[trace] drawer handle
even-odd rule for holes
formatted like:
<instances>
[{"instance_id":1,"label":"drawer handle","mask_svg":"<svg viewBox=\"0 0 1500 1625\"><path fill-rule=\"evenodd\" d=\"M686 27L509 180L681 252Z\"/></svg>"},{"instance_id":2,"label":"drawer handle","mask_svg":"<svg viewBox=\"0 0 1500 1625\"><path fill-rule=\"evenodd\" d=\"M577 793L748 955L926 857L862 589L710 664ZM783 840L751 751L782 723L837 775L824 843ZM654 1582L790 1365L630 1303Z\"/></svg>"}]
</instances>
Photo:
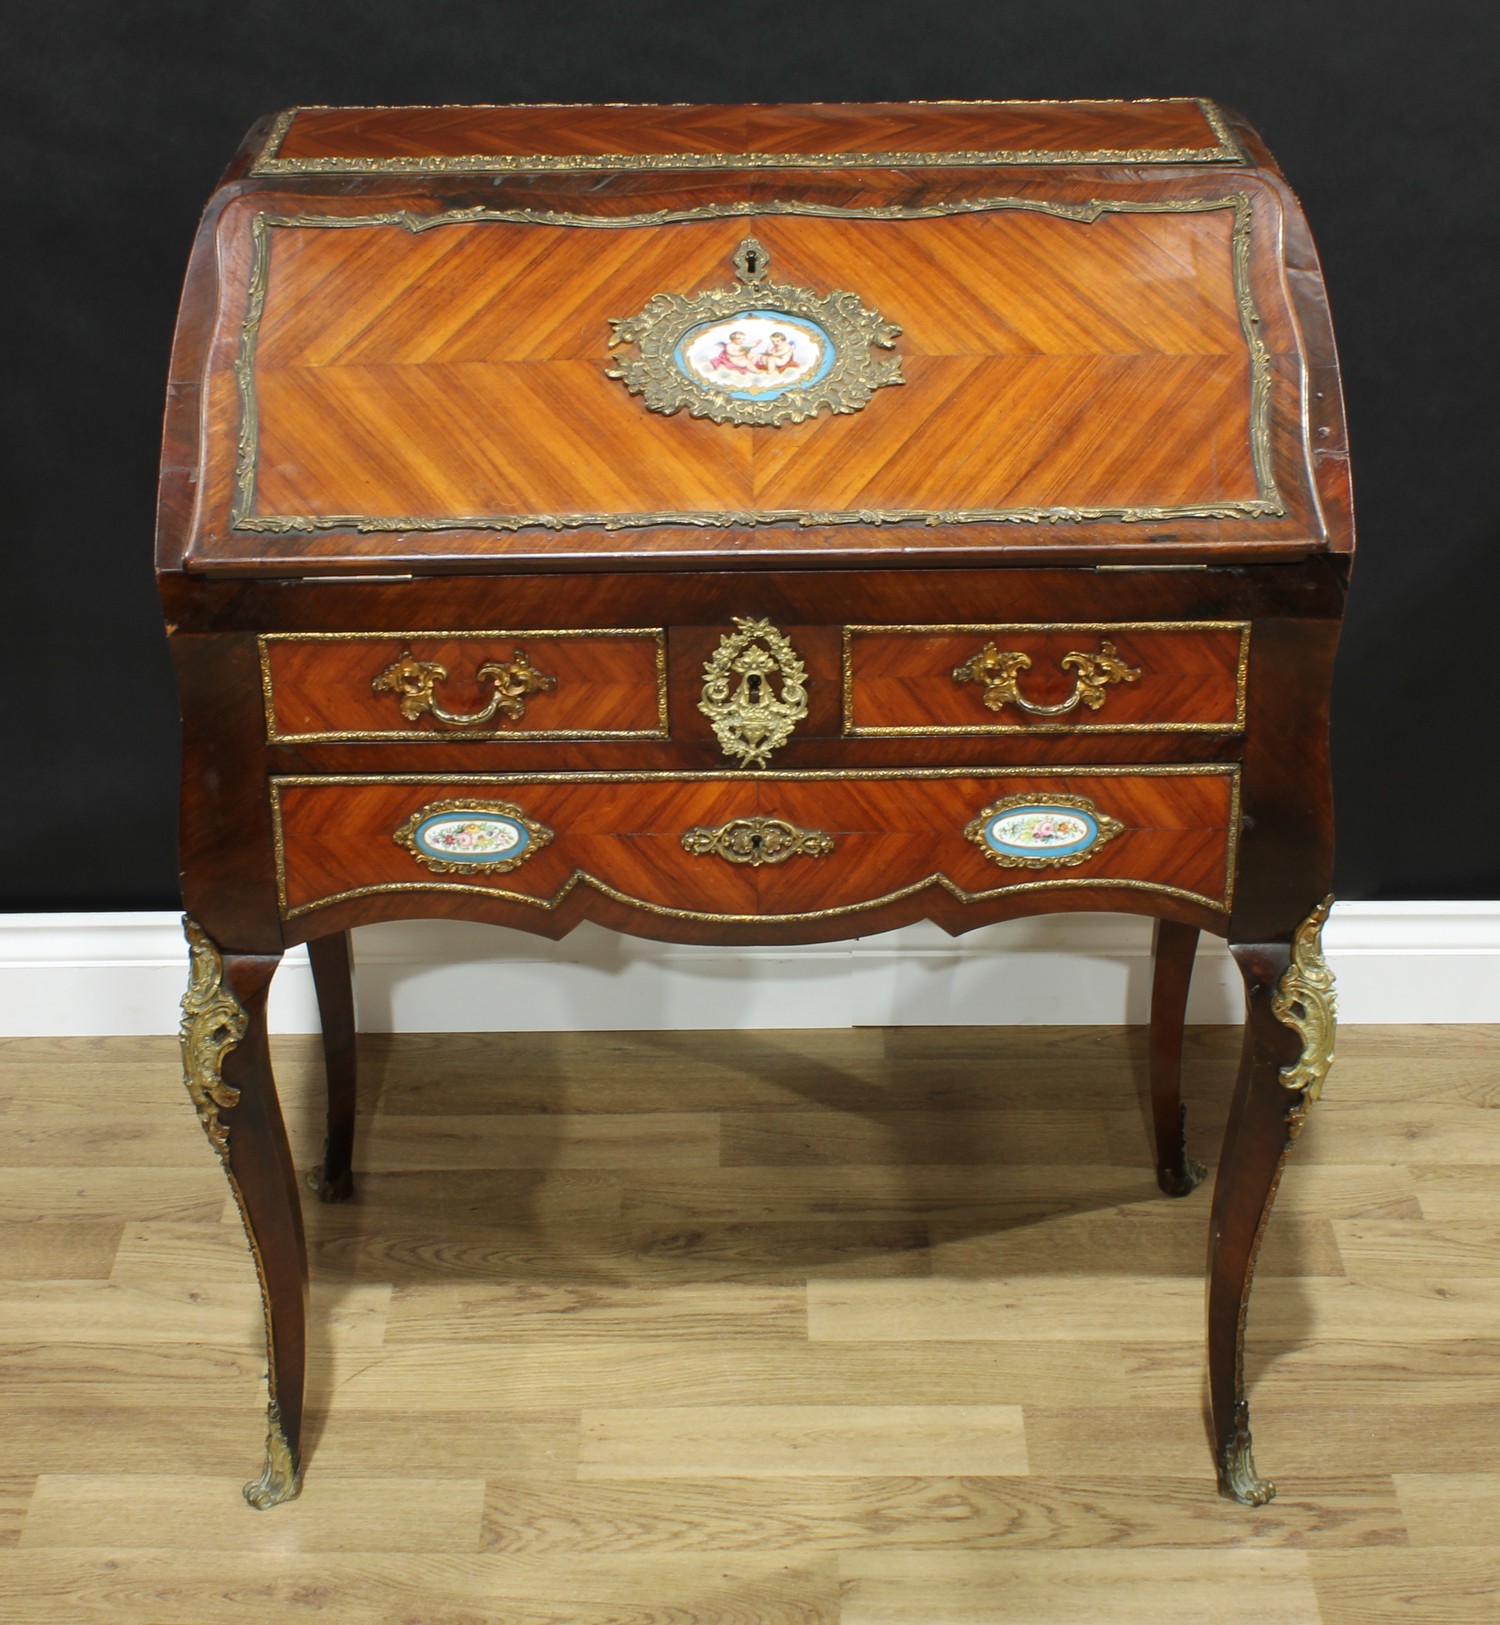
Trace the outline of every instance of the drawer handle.
<instances>
[{"instance_id":1,"label":"drawer handle","mask_svg":"<svg viewBox=\"0 0 1500 1625\"><path fill-rule=\"evenodd\" d=\"M469 714L446 711L436 700L435 686L448 678L448 670L440 663L416 660L409 648L389 667L372 680L373 692L397 695L402 716L412 722L429 713L438 723L453 727L471 727L484 724L498 715L510 721L519 721L525 714L527 695L555 690L558 680L537 670L521 648L516 648L511 661L488 661L476 668L476 682L491 682L494 691L488 704Z\"/></svg>"},{"instance_id":2,"label":"drawer handle","mask_svg":"<svg viewBox=\"0 0 1500 1625\"><path fill-rule=\"evenodd\" d=\"M1082 703L1090 709L1098 711L1107 699L1106 688L1111 683L1137 681L1142 672L1126 664L1111 641L1101 641L1099 652L1071 651L1060 660L1061 669L1077 671L1074 691L1067 700L1053 705L1040 705L1025 698L1019 691L1019 674L1033 665L1031 657L1020 651L1001 651L990 641L966 663L952 670L955 683L975 682L983 687L983 704L992 711L999 711L1009 702L1028 715L1040 717L1064 716Z\"/></svg>"},{"instance_id":3,"label":"drawer handle","mask_svg":"<svg viewBox=\"0 0 1500 1625\"><path fill-rule=\"evenodd\" d=\"M784 820L758 816L732 820L716 828L701 826L686 831L680 838L684 849L695 856L717 856L729 862L756 867L783 863L794 857L821 857L831 854L835 845L833 837L823 832L803 830Z\"/></svg>"}]
</instances>

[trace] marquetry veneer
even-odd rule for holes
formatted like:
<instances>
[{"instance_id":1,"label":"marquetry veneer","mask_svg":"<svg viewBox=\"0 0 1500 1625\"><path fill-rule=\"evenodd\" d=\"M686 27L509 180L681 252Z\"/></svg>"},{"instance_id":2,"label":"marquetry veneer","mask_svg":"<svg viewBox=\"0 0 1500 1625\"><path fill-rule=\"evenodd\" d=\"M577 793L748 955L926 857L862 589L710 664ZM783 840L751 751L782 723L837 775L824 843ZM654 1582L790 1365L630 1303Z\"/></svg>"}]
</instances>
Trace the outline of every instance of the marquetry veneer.
<instances>
[{"instance_id":1,"label":"marquetry veneer","mask_svg":"<svg viewBox=\"0 0 1500 1625\"><path fill-rule=\"evenodd\" d=\"M1227 937L1249 995L1244 1058L1212 1203L1207 1344L1220 1485L1244 1502L1269 1498L1252 1465L1242 1358L1248 1285L1282 1160L1331 1059L1333 994L1319 944L1332 863L1326 708L1353 542L1337 369L1316 260L1299 207L1253 130L1209 103L1186 101L806 107L306 109L254 129L209 204L186 281L166 421L157 564L185 717L181 860L193 970L182 1023L187 1081L244 1215L265 1297L272 1388L268 1463L248 1497L266 1507L301 1485L307 1281L299 1201L265 1043L266 989L286 947L308 942L323 1016L330 1094L322 1198L351 1197L355 1080L349 928L397 916L461 916L559 937L583 920L673 941L797 943L933 920L952 932L1025 914L1086 908L1144 913L1157 921L1150 1062L1157 1179L1167 1194L1188 1195L1203 1173L1185 1154L1178 1086L1183 1014L1198 932Z\"/></svg>"},{"instance_id":2,"label":"marquetry veneer","mask_svg":"<svg viewBox=\"0 0 1500 1625\"><path fill-rule=\"evenodd\" d=\"M1050 890L1048 871L998 866L964 830L982 809L1006 796L1086 796L1123 826L1089 861L1078 882L1108 893L1109 906L1128 910L1136 893L1160 893L1199 907L1206 920L1227 907L1233 875L1238 769L1230 764L1068 772L931 770L928 775L868 769L858 777L767 772L731 777L560 774L441 779L311 777L271 781L282 864L282 907L287 920L380 892L397 897L387 913L430 913L432 892L485 894L555 911L579 884L661 918L698 917L731 929L770 923L812 924L818 936L847 936L852 916L904 894L942 887L963 903L1010 890ZM434 871L391 835L430 804L489 799L519 806L548 830L549 841L516 869L500 872ZM775 818L828 835L834 849L814 860L737 866L683 845L686 832L751 817Z\"/></svg>"}]
</instances>

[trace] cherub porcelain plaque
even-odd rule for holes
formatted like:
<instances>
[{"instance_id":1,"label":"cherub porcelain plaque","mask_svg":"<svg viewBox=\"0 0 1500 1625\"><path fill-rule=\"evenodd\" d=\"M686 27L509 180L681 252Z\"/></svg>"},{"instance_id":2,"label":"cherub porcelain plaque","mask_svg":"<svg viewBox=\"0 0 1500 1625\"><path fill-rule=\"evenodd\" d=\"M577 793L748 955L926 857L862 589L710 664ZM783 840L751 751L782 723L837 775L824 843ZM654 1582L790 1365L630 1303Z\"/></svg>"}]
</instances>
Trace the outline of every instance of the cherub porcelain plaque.
<instances>
[{"instance_id":1,"label":"cherub porcelain plaque","mask_svg":"<svg viewBox=\"0 0 1500 1625\"><path fill-rule=\"evenodd\" d=\"M611 348L632 344L638 353L606 371L653 410L669 415L685 409L691 416L738 424L778 425L803 421L825 408L837 414L862 410L878 387L904 383L899 357L876 357L873 348L892 349L901 329L862 305L856 294L839 290L821 296L812 290L769 282L769 254L754 237L742 241L733 258L738 285L705 290L695 295L658 293L637 316L612 320Z\"/></svg>"}]
</instances>

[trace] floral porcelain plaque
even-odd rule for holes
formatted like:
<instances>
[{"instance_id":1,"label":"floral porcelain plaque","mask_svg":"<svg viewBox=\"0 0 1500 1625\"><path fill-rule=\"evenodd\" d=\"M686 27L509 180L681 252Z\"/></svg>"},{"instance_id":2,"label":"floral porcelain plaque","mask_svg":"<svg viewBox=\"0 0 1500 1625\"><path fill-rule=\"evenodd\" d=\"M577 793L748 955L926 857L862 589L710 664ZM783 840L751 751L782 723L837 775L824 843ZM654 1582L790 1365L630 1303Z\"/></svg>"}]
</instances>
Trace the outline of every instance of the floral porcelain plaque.
<instances>
[{"instance_id":1,"label":"floral porcelain plaque","mask_svg":"<svg viewBox=\"0 0 1500 1625\"><path fill-rule=\"evenodd\" d=\"M854 294L839 290L822 296L808 289L770 282L768 252L753 236L742 241L733 258L739 285L691 294L657 293L637 316L612 320L611 348L634 346L638 354L605 371L654 410L668 415L681 411L718 422L772 426L803 421L825 408L837 414L861 410L879 387L904 383L899 358L873 357L872 348L892 349L901 329L862 305Z\"/></svg>"},{"instance_id":2,"label":"floral porcelain plaque","mask_svg":"<svg viewBox=\"0 0 1500 1625\"><path fill-rule=\"evenodd\" d=\"M395 841L406 848L419 863L436 872L451 873L470 871L501 872L515 869L537 850L551 841L554 832L526 817L520 808L512 804L455 801L430 804L408 818L392 836Z\"/></svg>"},{"instance_id":3,"label":"floral porcelain plaque","mask_svg":"<svg viewBox=\"0 0 1500 1625\"><path fill-rule=\"evenodd\" d=\"M965 828L965 836L976 843L986 855L1002 867L1072 867L1086 860L1100 847L1123 832L1124 826L1084 797L1056 796L1044 799L1022 795L1009 797L985 809Z\"/></svg>"}]
</instances>

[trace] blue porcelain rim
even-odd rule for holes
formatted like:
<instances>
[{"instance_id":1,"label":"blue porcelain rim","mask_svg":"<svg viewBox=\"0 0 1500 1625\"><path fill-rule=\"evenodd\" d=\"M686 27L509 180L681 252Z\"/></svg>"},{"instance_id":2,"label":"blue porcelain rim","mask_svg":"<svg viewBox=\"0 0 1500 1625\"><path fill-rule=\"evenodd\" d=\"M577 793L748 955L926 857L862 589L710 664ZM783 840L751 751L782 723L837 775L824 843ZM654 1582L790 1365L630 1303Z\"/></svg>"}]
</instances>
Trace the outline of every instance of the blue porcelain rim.
<instances>
[{"instance_id":1,"label":"blue porcelain rim","mask_svg":"<svg viewBox=\"0 0 1500 1625\"><path fill-rule=\"evenodd\" d=\"M1100 833L1099 823L1093 815L1079 808L1040 802L1033 805L1011 807L996 813L986 820L983 827L983 839L991 849L1004 855L1025 858L1045 857L1064 858L1086 852L1098 841ZM1009 819L1048 813L1081 821L1087 826L1085 836L1064 845L1040 846L1023 846L1002 841L995 833L995 826Z\"/></svg>"},{"instance_id":2,"label":"blue porcelain rim","mask_svg":"<svg viewBox=\"0 0 1500 1625\"><path fill-rule=\"evenodd\" d=\"M520 820L505 814L475 811L459 812L450 810L431 814L418 824L412 836L415 845L427 856L444 861L479 865L519 856L530 844L530 833ZM517 843L504 851L468 854L434 847L426 841L426 832L435 823L479 822L489 824L504 824L515 830L518 836Z\"/></svg>"},{"instance_id":3,"label":"blue porcelain rim","mask_svg":"<svg viewBox=\"0 0 1500 1625\"><path fill-rule=\"evenodd\" d=\"M673 361L678 373L697 388L710 388L685 365L684 349L695 336L706 329L723 325L727 322L743 318L762 318L769 321L788 324L817 335L823 345L823 358L814 373L772 390L753 391L725 390L718 392L731 399L749 401L765 401L777 399L783 394L808 388L825 378L837 359L836 347L830 334L818 323L808 318L773 309L758 307L738 312L731 316L718 316L696 323L679 338L673 349Z\"/></svg>"}]
</instances>

